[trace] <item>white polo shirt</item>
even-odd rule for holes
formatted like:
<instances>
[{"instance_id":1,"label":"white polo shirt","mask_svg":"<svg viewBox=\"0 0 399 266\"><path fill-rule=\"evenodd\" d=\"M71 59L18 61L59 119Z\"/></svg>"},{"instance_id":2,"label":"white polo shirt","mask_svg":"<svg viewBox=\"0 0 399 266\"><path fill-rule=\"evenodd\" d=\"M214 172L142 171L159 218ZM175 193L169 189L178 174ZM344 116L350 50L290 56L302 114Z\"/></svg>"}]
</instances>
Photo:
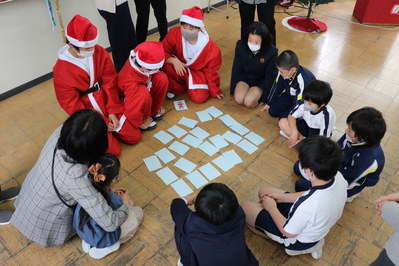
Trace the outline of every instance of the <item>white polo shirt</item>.
<instances>
[{"instance_id":1,"label":"white polo shirt","mask_svg":"<svg viewBox=\"0 0 399 266\"><path fill-rule=\"evenodd\" d=\"M296 239L303 243L310 243L319 241L325 236L326 236L330 229L341 217L347 198L347 188L348 184L340 172L337 173L332 182L325 185L312 187L296 200L290 210L288 218L284 225L284 230L291 234L297 234Z\"/></svg>"}]
</instances>

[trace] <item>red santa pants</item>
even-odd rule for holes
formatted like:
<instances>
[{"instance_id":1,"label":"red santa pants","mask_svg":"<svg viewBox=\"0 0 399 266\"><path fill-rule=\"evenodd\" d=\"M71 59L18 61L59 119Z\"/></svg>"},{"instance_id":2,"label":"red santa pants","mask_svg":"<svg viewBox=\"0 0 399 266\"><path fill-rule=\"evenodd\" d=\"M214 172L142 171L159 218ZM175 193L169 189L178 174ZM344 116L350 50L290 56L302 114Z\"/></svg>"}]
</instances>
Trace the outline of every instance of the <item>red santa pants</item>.
<instances>
[{"instance_id":1,"label":"red santa pants","mask_svg":"<svg viewBox=\"0 0 399 266\"><path fill-rule=\"evenodd\" d=\"M169 79L169 86L168 90L177 95L183 94L185 90L187 90L189 77L187 72L182 76L177 75L177 74L173 66L173 64L167 63L165 63L162 70L164 71ZM197 103L202 103L206 101L211 95L210 96L210 91L207 89L188 89L188 95L191 100Z\"/></svg>"},{"instance_id":2,"label":"red santa pants","mask_svg":"<svg viewBox=\"0 0 399 266\"><path fill-rule=\"evenodd\" d=\"M110 153L118 157L121 153L121 150L120 145L117 139L114 137L112 132L108 132L108 150L107 148L106 153Z\"/></svg>"},{"instance_id":3,"label":"red santa pants","mask_svg":"<svg viewBox=\"0 0 399 266\"><path fill-rule=\"evenodd\" d=\"M143 122L147 117L156 115L163 104L168 86L169 83L166 74L162 72L157 73L152 75L151 79L152 85L150 91L141 97L137 97L136 101L132 102L128 102L124 104L130 104L136 106L142 113L136 115L140 116L138 124L133 121L126 120L123 125L122 129L118 132L114 132L114 135L120 140L128 144L136 144L141 140L142 136L140 129L138 127L142 125ZM137 127L134 125L136 123Z\"/></svg>"}]
</instances>

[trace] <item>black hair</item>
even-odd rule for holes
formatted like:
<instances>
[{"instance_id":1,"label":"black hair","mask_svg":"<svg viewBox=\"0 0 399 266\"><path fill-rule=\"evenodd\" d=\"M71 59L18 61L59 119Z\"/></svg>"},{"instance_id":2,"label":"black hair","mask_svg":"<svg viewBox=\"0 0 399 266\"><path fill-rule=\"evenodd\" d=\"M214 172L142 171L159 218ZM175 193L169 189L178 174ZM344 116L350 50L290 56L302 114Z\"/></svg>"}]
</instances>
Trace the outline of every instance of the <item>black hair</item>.
<instances>
[{"instance_id":1,"label":"black hair","mask_svg":"<svg viewBox=\"0 0 399 266\"><path fill-rule=\"evenodd\" d=\"M185 22L181 22L180 25L182 26L184 26L188 25L194 27L192 28L200 29L200 27L195 26Z\"/></svg>"},{"instance_id":2,"label":"black hair","mask_svg":"<svg viewBox=\"0 0 399 266\"><path fill-rule=\"evenodd\" d=\"M294 52L290 50L286 50L282 52L281 53L277 58L276 62L276 66L285 70L291 70L294 66L298 71L299 65L299 61L298 57L295 52Z\"/></svg>"},{"instance_id":3,"label":"black hair","mask_svg":"<svg viewBox=\"0 0 399 266\"><path fill-rule=\"evenodd\" d=\"M252 53L247 44L248 42L249 34L257 35L261 37L261 46L259 51L258 54L263 54L272 44L273 46L273 38L265 24L261 22L257 21L255 21L248 26L243 36L242 42L245 44L246 49L248 53Z\"/></svg>"},{"instance_id":4,"label":"black hair","mask_svg":"<svg viewBox=\"0 0 399 266\"><path fill-rule=\"evenodd\" d=\"M381 112L376 109L372 107L364 107L351 113L347 118L346 122L351 128L355 133L355 137L360 141L364 141L366 142L365 146L372 146L379 145L386 132L386 123L383 117Z\"/></svg>"},{"instance_id":5,"label":"black hair","mask_svg":"<svg viewBox=\"0 0 399 266\"><path fill-rule=\"evenodd\" d=\"M76 50L79 52L80 52L80 48L72 44L71 44L75 49ZM66 37L66 44L69 44L70 42Z\"/></svg>"},{"instance_id":6,"label":"black hair","mask_svg":"<svg viewBox=\"0 0 399 266\"><path fill-rule=\"evenodd\" d=\"M227 222L232 219L239 207L238 201L233 191L225 185L221 183L211 183L207 185L200 191L195 200L195 208L197 215L205 220L211 224L216 225L220 225Z\"/></svg>"},{"instance_id":7,"label":"black hair","mask_svg":"<svg viewBox=\"0 0 399 266\"><path fill-rule=\"evenodd\" d=\"M324 136L317 135L313 135L304 139L297 144L295 148L299 153L299 160L301 164L302 168L309 168L315 174L317 178L325 181L329 181L336 175L337 171L343 160L344 155L339 146L333 141L331 139Z\"/></svg>"},{"instance_id":8,"label":"black hair","mask_svg":"<svg viewBox=\"0 0 399 266\"><path fill-rule=\"evenodd\" d=\"M327 82L322 81L317 79L309 82L305 87L303 93L303 99L307 101L311 101L311 102L316 104L320 107L323 104L327 105L331 99L333 94L330 84Z\"/></svg>"},{"instance_id":9,"label":"black hair","mask_svg":"<svg viewBox=\"0 0 399 266\"><path fill-rule=\"evenodd\" d=\"M72 114L64 123L61 130L60 136L58 140L58 149L63 149L68 156L76 163L89 165L90 162L104 154L108 146L107 126L100 114L90 109L81 109Z\"/></svg>"},{"instance_id":10,"label":"black hair","mask_svg":"<svg viewBox=\"0 0 399 266\"><path fill-rule=\"evenodd\" d=\"M107 153L99 158L93 161L92 165L101 164L101 168L97 173L103 175L106 177L104 181L95 182L93 174L89 172L88 177L92 184L94 188L98 190L106 200L108 204L110 203L109 188L113 180L119 175L120 171L120 162L118 158L111 154ZM94 237L94 230L89 222L90 218L91 218L83 207L79 211L79 223L78 228L83 231L84 229L84 225L87 223L89 229Z\"/></svg>"}]
</instances>

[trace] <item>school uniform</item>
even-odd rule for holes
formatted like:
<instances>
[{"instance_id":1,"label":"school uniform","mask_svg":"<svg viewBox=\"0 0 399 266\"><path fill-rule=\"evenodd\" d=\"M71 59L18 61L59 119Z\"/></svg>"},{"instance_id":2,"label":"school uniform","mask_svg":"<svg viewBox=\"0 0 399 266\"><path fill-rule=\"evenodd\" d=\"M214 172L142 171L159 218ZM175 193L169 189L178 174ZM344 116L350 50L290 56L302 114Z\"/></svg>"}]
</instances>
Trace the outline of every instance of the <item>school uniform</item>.
<instances>
[{"instance_id":1,"label":"school uniform","mask_svg":"<svg viewBox=\"0 0 399 266\"><path fill-rule=\"evenodd\" d=\"M260 265L246 244L245 239L245 214L240 206L231 220L219 226L213 225L201 218L187 206L185 200L178 198L172 201L171 208L171 212L172 218L175 224L175 239L177 248L181 258L181 263L185 266L194 266L198 265L215 266L225 265L234 266L243 266L241 265L251 266Z\"/></svg>"},{"instance_id":2,"label":"school uniform","mask_svg":"<svg viewBox=\"0 0 399 266\"><path fill-rule=\"evenodd\" d=\"M284 79L279 72L274 80L266 103L270 106L268 112L270 116L275 117L286 118L291 110L295 107L302 98L302 94L305 86L311 81L315 79L315 77L306 67L299 66L299 67L293 78L288 79Z\"/></svg>"},{"instance_id":3,"label":"school uniform","mask_svg":"<svg viewBox=\"0 0 399 266\"><path fill-rule=\"evenodd\" d=\"M313 135L321 135L331 137L334 127L336 119L336 115L332 108L328 105L321 107L319 111L315 113L308 111L304 111L304 101L302 100L290 113L297 121L297 127L299 132L305 137Z\"/></svg>"},{"instance_id":4,"label":"school uniform","mask_svg":"<svg viewBox=\"0 0 399 266\"><path fill-rule=\"evenodd\" d=\"M376 185L380 178L380 176L385 164L385 158L384 153L380 145L369 147L365 146L366 142L356 143L352 143L346 140L345 134L336 142L341 146L344 153L344 159L339 169L342 174L348 183L348 198L358 193L367 187Z\"/></svg>"},{"instance_id":5,"label":"school uniform","mask_svg":"<svg viewBox=\"0 0 399 266\"><path fill-rule=\"evenodd\" d=\"M236 46L235 51L235 55L232 69L230 87L230 94L234 95L235 88L238 82L242 81L247 83L250 87L257 86L261 89L263 93L260 101L265 103L273 84L274 79L277 74L276 62L278 51L276 47L272 45L265 50L262 54L258 53L255 54L249 50L248 45L241 40L238 40Z\"/></svg>"},{"instance_id":6,"label":"school uniform","mask_svg":"<svg viewBox=\"0 0 399 266\"><path fill-rule=\"evenodd\" d=\"M380 145L373 146L371 147L365 146L366 142L356 143L352 143L346 140L345 133L338 141L337 143L343 151L344 155L344 159L338 170L344 177L348 183L347 194L348 198L361 192L366 187L374 186L378 183L380 176L385 164L385 158L384 153ZM310 184L297 162L294 166L294 172L299 175L300 175L307 179L301 179L296 181L295 186L297 191L303 191L309 188Z\"/></svg>"},{"instance_id":7,"label":"school uniform","mask_svg":"<svg viewBox=\"0 0 399 266\"><path fill-rule=\"evenodd\" d=\"M262 210L258 215L255 222L255 228L262 233L266 235L279 244L287 249L296 250L305 250L314 246L322 239L326 236L330 229L341 217L346 201L346 193L347 183L341 173L337 172L336 176L328 183L324 185L311 187L293 203L278 203L277 207L286 219L283 228L287 233L292 234L297 236L289 238L283 235L275 224L271 216L266 210Z\"/></svg>"},{"instance_id":8,"label":"school uniform","mask_svg":"<svg viewBox=\"0 0 399 266\"><path fill-rule=\"evenodd\" d=\"M123 103L119 100L119 94L116 82L117 74L107 51L99 45L95 45L95 50L93 55L87 58L80 59L71 55L68 50L70 46L66 45L58 51L58 59L53 69L54 77L53 81L56 97L61 107L70 115L81 109L91 109L96 111L102 115L106 124L109 124L108 114L116 114L119 120L124 109ZM107 152L111 153L117 156L120 156L120 145L117 139L113 136L112 132L108 132L108 138L109 144ZM130 133L122 131L117 134L129 134Z\"/></svg>"},{"instance_id":9,"label":"school uniform","mask_svg":"<svg viewBox=\"0 0 399 266\"><path fill-rule=\"evenodd\" d=\"M190 99L197 103L205 102L210 97L215 97L221 94L220 83L220 77L217 72L222 64L222 59L220 49L209 37L205 30L201 30L198 34L198 47L194 47L185 40L181 33L180 26L171 29L162 42L165 53L165 63L169 57L173 56L180 60L185 65L187 72L182 76L178 76L172 64L168 63L164 64L163 70L169 78L169 86L168 90L177 95L181 94L188 89L188 95ZM190 48L197 48L196 52L190 56Z\"/></svg>"},{"instance_id":10,"label":"school uniform","mask_svg":"<svg viewBox=\"0 0 399 266\"><path fill-rule=\"evenodd\" d=\"M119 239L121 235L121 229L120 227L114 231L108 232L103 229L93 218L90 218L88 222L79 230L80 215L80 211L82 207L78 202L75 210L72 224L74 228L79 236L81 238L92 247L101 248L109 247L116 243ZM109 194L110 199L109 206L114 210L118 208L122 205L122 201L121 197L117 196L112 190ZM92 230L88 227L90 223Z\"/></svg>"},{"instance_id":11,"label":"school uniform","mask_svg":"<svg viewBox=\"0 0 399 266\"><path fill-rule=\"evenodd\" d=\"M43 248L47 248L63 244L69 240L76 232L72 226L72 221L74 213L73 209L68 207L61 202L55 191L52 183L51 170L54 148L58 141L62 127L58 127L50 137L46 143L36 163L26 177L23 183L18 197L15 202L15 211L10 221L23 235ZM98 224L106 231L116 231L128 217L128 208L125 203L115 210L110 207L102 195L93 186L87 176L87 165L78 164L74 163L72 159L67 156L64 150L57 150L54 161L54 178L55 184L62 198L67 204L72 205L79 203Z\"/></svg>"},{"instance_id":12,"label":"school uniform","mask_svg":"<svg viewBox=\"0 0 399 266\"><path fill-rule=\"evenodd\" d=\"M140 71L135 63L134 64L135 58L131 58L127 61L119 74L118 85L125 95L125 102L123 115L126 119L122 125L122 129L125 128L132 132L132 141L139 142L141 139L141 132L139 128L147 117L156 115L160 108L161 108L164 101L169 82L167 76L162 72L158 72L154 74L147 74Z\"/></svg>"}]
</instances>

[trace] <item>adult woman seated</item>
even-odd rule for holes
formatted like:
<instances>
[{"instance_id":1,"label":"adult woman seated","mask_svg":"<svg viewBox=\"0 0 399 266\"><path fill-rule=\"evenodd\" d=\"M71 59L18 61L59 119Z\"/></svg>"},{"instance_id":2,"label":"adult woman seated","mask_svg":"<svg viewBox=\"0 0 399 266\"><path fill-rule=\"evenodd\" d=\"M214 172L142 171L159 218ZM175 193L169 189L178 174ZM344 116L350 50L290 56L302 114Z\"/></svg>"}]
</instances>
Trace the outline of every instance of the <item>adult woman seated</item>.
<instances>
[{"instance_id":1,"label":"adult woman seated","mask_svg":"<svg viewBox=\"0 0 399 266\"><path fill-rule=\"evenodd\" d=\"M23 184L18 198L15 203L16 209L11 219L11 223L16 226L18 230L28 238L40 246L46 248L63 244L75 234L72 224L74 207L78 202L97 223L106 231L114 231L128 218L128 207L124 203L117 210L112 209L101 195L92 185L87 177L87 170L90 162L105 153L108 146L107 126L99 114L89 109L83 109L76 112L66 120L63 126L56 129L45 144L37 162L27 176Z\"/></svg>"}]
</instances>

